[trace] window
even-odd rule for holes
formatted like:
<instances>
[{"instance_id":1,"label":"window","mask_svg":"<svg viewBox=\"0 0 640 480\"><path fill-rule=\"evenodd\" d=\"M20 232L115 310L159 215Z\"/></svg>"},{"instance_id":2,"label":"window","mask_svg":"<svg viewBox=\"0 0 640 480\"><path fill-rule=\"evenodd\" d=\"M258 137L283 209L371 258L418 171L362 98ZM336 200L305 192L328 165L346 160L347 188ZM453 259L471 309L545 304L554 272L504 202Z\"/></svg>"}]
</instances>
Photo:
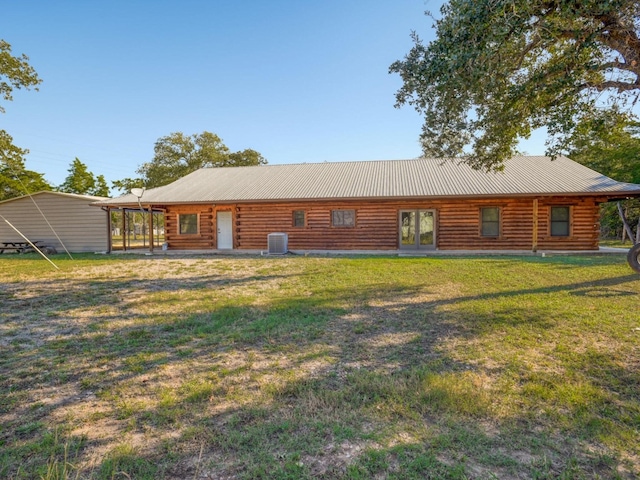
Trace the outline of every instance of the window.
<instances>
[{"instance_id":1,"label":"window","mask_svg":"<svg viewBox=\"0 0 640 480\"><path fill-rule=\"evenodd\" d=\"M498 237L500 234L500 209L497 207L482 207L481 210L481 235L489 237Z\"/></svg>"},{"instance_id":2,"label":"window","mask_svg":"<svg viewBox=\"0 0 640 480\"><path fill-rule=\"evenodd\" d=\"M570 232L570 207L566 206L558 206L556 207L551 207L550 212L550 230L551 236L569 236Z\"/></svg>"},{"instance_id":3,"label":"window","mask_svg":"<svg viewBox=\"0 0 640 480\"><path fill-rule=\"evenodd\" d=\"M198 214L179 214L179 234L198 234Z\"/></svg>"},{"instance_id":4,"label":"window","mask_svg":"<svg viewBox=\"0 0 640 480\"><path fill-rule=\"evenodd\" d=\"M332 210L332 227L355 227L355 210Z\"/></svg>"},{"instance_id":5,"label":"window","mask_svg":"<svg viewBox=\"0 0 640 480\"><path fill-rule=\"evenodd\" d=\"M293 212L293 226L296 227L305 227L305 211L303 210L296 210L294 211Z\"/></svg>"}]
</instances>

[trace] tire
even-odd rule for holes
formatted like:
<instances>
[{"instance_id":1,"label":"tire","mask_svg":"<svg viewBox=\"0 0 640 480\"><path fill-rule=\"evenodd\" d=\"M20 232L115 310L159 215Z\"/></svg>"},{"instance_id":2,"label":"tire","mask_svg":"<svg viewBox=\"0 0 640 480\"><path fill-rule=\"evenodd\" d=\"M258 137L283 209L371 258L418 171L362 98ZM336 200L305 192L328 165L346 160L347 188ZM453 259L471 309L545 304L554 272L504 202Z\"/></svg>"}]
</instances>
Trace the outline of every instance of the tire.
<instances>
[{"instance_id":1,"label":"tire","mask_svg":"<svg viewBox=\"0 0 640 480\"><path fill-rule=\"evenodd\" d=\"M629 251L627 256L627 260L630 267L636 272L640 273L640 244L635 244Z\"/></svg>"}]
</instances>

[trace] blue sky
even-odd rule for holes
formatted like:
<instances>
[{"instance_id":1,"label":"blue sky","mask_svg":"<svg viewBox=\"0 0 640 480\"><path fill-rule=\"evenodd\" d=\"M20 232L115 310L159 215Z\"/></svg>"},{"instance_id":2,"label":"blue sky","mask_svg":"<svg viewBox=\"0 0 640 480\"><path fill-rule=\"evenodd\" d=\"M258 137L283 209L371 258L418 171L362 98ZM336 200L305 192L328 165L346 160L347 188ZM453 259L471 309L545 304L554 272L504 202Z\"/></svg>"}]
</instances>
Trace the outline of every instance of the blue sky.
<instances>
[{"instance_id":1,"label":"blue sky","mask_svg":"<svg viewBox=\"0 0 640 480\"><path fill-rule=\"evenodd\" d=\"M439 11L442 0L282 0L80 1L21 0L3 4L0 20L0 37L12 45L13 55L25 53L43 81L39 91L18 91L0 118L0 127L10 132L16 145L30 150L25 166L42 173L54 186L63 182L73 158L78 157L95 174L103 174L110 181L135 175L136 167L152 158L155 140L177 130L189 134L211 131L219 135L232 151L250 148L260 151L271 164L287 163L414 158L420 155L419 136L422 120L410 107L394 109L395 93L401 84L399 77L388 73L389 64L403 57L411 47L410 33L413 29L424 39L432 38L431 20L422 13L426 10ZM543 143L526 145L529 154L543 154Z\"/></svg>"}]
</instances>

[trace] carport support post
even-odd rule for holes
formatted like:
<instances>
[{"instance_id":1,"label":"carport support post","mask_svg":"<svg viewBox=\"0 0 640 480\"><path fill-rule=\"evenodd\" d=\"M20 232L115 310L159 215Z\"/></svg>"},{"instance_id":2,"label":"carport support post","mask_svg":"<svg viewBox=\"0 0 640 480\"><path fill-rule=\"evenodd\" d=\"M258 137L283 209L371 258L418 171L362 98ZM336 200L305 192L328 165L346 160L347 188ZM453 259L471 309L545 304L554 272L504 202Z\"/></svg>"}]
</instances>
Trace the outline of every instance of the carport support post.
<instances>
[{"instance_id":1,"label":"carport support post","mask_svg":"<svg viewBox=\"0 0 640 480\"><path fill-rule=\"evenodd\" d=\"M122 207L122 233L123 251L126 251L126 228L127 224L126 219L126 209Z\"/></svg>"},{"instance_id":2,"label":"carport support post","mask_svg":"<svg viewBox=\"0 0 640 480\"><path fill-rule=\"evenodd\" d=\"M107 220L107 240L108 238L107 247L107 253L111 253L112 251L112 232L113 228L111 218L111 208L107 206L106 210Z\"/></svg>"},{"instance_id":3,"label":"carport support post","mask_svg":"<svg viewBox=\"0 0 640 480\"><path fill-rule=\"evenodd\" d=\"M532 245L532 250L534 253L537 252L538 246L538 200L537 198L533 200L533 222Z\"/></svg>"},{"instance_id":4,"label":"carport support post","mask_svg":"<svg viewBox=\"0 0 640 480\"><path fill-rule=\"evenodd\" d=\"M149 249L152 254L154 247L153 221L153 211L152 206L149 206L149 211L148 209L149 215Z\"/></svg>"}]
</instances>

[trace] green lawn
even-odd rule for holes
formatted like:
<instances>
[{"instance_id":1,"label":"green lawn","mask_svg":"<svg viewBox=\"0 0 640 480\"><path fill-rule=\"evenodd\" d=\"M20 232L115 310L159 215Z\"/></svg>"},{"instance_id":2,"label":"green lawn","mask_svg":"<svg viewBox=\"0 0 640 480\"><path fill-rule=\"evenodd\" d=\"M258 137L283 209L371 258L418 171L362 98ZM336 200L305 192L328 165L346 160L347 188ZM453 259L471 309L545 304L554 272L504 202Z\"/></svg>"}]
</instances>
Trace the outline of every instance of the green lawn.
<instances>
[{"instance_id":1,"label":"green lawn","mask_svg":"<svg viewBox=\"0 0 640 480\"><path fill-rule=\"evenodd\" d=\"M0 256L0 478L185 479L213 478L264 479L345 478L548 479L637 478L640 474L640 276L628 268L623 256L430 258L366 257L208 257L80 256L73 260L54 255L59 271L34 255Z\"/></svg>"},{"instance_id":2,"label":"green lawn","mask_svg":"<svg viewBox=\"0 0 640 480\"><path fill-rule=\"evenodd\" d=\"M627 241L623 242L620 240L615 240L609 239L607 240L600 240L599 245L604 247L625 248L630 248L634 245L633 244L630 240L625 240Z\"/></svg>"}]
</instances>

